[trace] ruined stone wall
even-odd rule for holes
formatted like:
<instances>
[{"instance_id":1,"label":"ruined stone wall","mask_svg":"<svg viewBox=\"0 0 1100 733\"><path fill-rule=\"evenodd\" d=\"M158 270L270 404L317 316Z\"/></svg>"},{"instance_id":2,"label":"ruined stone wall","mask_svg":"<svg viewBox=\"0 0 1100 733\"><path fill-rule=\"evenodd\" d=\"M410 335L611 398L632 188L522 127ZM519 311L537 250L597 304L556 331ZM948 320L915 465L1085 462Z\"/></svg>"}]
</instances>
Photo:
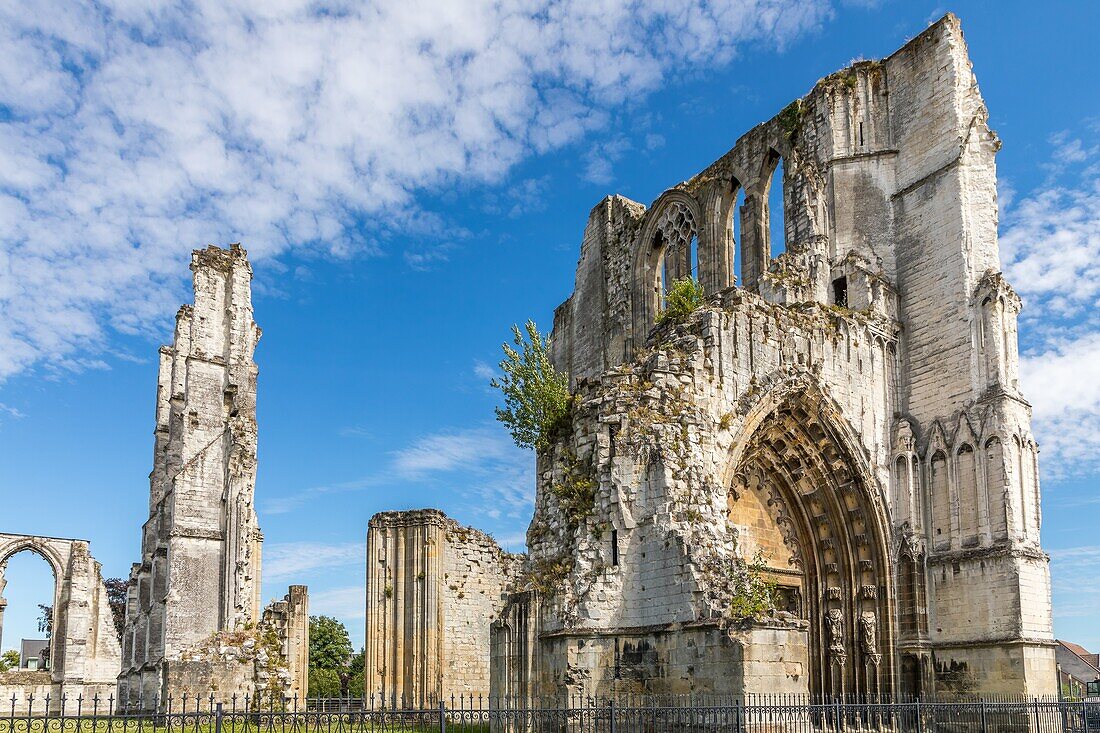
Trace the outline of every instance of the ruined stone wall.
<instances>
[{"instance_id":1,"label":"ruined stone wall","mask_svg":"<svg viewBox=\"0 0 1100 733\"><path fill-rule=\"evenodd\" d=\"M791 634L804 633L808 670L799 683L816 692L929 691L933 688L1048 693L1054 681L1048 562L1040 547L1036 449L1018 379L1017 317L1021 303L997 270L995 155L999 145L974 78L958 19L949 14L885 60L861 62L819 81L813 90L740 138L732 150L691 180L664 192L649 208L615 195L592 209L582 242L575 292L555 313L551 356L571 377L577 396L570 433L539 461L536 513L528 537L534 583L543 594L533 661L544 693L601 690L600 669L565 650L562 640L636 634L698 621L729 629L722 574L746 549L771 547L765 573L780 586ZM683 324L657 326L663 284L689 273L694 260L710 304ZM773 258L768 204L772 173L782 160L785 250ZM675 688L674 644L667 644L650 689ZM740 217L741 241L734 241L734 217ZM697 674L698 686L720 683Z\"/></svg>"},{"instance_id":2,"label":"ruined stone wall","mask_svg":"<svg viewBox=\"0 0 1100 733\"><path fill-rule=\"evenodd\" d=\"M261 625L262 631L272 633L277 640L280 665L275 678L266 685L269 689L278 689L281 696L302 701L308 699L309 622L308 589L302 585L291 585L285 598L271 602L264 610Z\"/></svg>"},{"instance_id":3,"label":"ruined stone wall","mask_svg":"<svg viewBox=\"0 0 1100 733\"><path fill-rule=\"evenodd\" d=\"M80 540L0 533L0 596L5 588L4 572L8 559L17 552L30 551L42 557L50 566L55 578L53 629L50 645L51 670L47 673L12 672L0 679L0 697L8 708L14 698L16 714L26 710L32 695L37 700L36 709L44 711L45 692L50 694L52 710L58 710L62 694L73 700L82 695L89 700L98 695L104 700L109 699L114 691L114 681L121 663L121 649L99 563L91 556L88 541ZM0 597L0 611L4 604Z\"/></svg>"},{"instance_id":4,"label":"ruined stone wall","mask_svg":"<svg viewBox=\"0 0 1100 733\"><path fill-rule=\"evenodd\" d=\"M489 692L489 628L500 612L505 592L514 586L520 567L520 557L503 551L487 534L458 524L437 510L380 513L370 519L367 544L367 596L365 694L393 702L420 705L452 695L483 695Z\"/></svg>"},{"instance_id":5,"label":"ruined stone wall","mask_svg":"<svg viewBox=\"0 0 1100 733\"><path fill-rule=\"evenodd\" d=\"M218 634L254 628L260 623L261 534L254 507L257 439L256 398L257 367L252 356L261 333L253 319L250 286L252 272L245 250L235 243L228 250L212 246L192 254L194 304L182 306L177 314L173 345L160 348L153 469L150 475L150 515L142 530L141 561L132 566L124 636L122 672L118 679L119 697L126 705L146 709L184 692L178 685L202 678L178 665L165 665L210 648ZM221 661L210 657L210 670L222 669Z\"/></svg>"}]
</instances>

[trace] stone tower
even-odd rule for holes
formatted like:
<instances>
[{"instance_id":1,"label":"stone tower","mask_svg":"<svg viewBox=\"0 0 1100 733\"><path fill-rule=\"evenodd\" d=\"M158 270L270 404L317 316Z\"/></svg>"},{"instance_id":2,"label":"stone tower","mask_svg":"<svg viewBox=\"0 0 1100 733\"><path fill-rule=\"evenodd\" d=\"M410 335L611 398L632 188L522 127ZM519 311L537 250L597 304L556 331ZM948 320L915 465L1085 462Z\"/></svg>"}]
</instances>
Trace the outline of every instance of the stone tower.
<instances>
[{"instance_id":1,"label":"stone tower","mask_svg":"<svg viewBox=\"0 0 1100 733\"><path fill-rule=\"evenodd\" d=\"M123 671L119 678L120 699L146 707L170 691L165 665L217 632L240 628L260 622L261 534L253 504L257 447L256 394L257 368L252 356L261 332L253 320L250 285L252 271L244 249L235 244L228 250L212 246L192 254L194 304L179 308L173 345L160 348L153 469L150 475L149 518L142 528L142 561L132 566L123 649Z\"/></svg>"},{"instance_id":2,"label":"stone tower","mask_svg":"<svg viewBox=\"0 0 1100 733\"><path fill-rule=\"evenodd\" d=\"M515 595L493 627L493 692L512 695L588 694L618 691L859 694L955 692L1053 693L1055 684L1048 559L1040 545L1038 468L1028 406L1018 381L1017 323L1020 301L1001 275L998 256L995 157L1001 143L990 128L958 20L949 14L886 59L856 63L822 80L806 95L750 131L706 170L661 194L649 207L614 195L592 209L582 241L574 294L556 310L551 344L555 363L571 375L575 396L571 425L539 459L536 510L528 534L530 591ZM702 283L707 304L685 318L663 316L667 288L688 275ZM744 612L753 561L760 578L775 585L779 608L747 621ZM782 162L783 243L771 241L770 187Z\"/></svg>"}]
</instances>

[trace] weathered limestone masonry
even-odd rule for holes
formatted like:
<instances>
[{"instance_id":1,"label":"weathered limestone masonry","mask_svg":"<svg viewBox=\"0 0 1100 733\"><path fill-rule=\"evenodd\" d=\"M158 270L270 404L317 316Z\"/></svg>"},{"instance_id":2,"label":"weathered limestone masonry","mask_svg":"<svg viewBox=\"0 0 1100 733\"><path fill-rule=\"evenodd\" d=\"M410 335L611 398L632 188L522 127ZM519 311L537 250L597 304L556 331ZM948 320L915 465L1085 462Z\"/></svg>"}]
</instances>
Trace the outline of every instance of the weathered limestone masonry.
<instances>
[{"instance_id":1,"label":"weathered limestone masonry","mask_svg":"<svg viewBox=\"0 0 1100 733\"><path fill-rule=\"evenodd\" d=\"M280 644L279 655L286 664L285 668L278 670L281 676L279 687L292 697L302 700L308 697L308 687L309 625L308 590L305 585L292 585L283 600L270 603L264 610L261 627L274 633Z\"/></svg>"},{"instance_id":2,"label":"weathered limestone masonry","mask_svg":"<svg viewBox=\"0 0 1100 733\"><path fill-rule=\"evenodd\" d=\"M378 513L370 519L367 542L367 597L365 694L379 696L389 704L428 705L442 697L488 694L489 688L489 628L502 609L504 593L513 589L524 557L504 552L488 534L460 525L437 510Z\"/></svg>"},{"instance_id":3,"label":"weathered limestone masonry","mask_svg":"<svg viewBox=\"0 0 1100 733\"><path fill-rule=\"evenodd\" d=\"M0 674L0 700L6 713L11 708L13 697L15 714L26 714L29 700L33 694L35 710L41 714L48 693L51 711L60 710L62 695L72 701L82 696L88 701L98 694L105 701L112 695L121 657L120 645L99 563L90 554L88 541L82 540L0 533L0 639L2 635L3 612L6 604L2 596L6 584L4 573L9 557L26 550L38 554L51 566L55 581L52 629L50 644L50 671L16 671Z\"/></svg>"},{"instance_id":4,"label":"weathered limestone masonry","mask_svg":"<svg viewBox=\"0 0 1100 733\"><path fill-rule=\"evenodd\" d=\"M192 253L192 266L195 303L181 307L177 315L174 344L160 348L153 471L150 475L150 517L142 529L142 562L133 565L123 645L123 668L118 680L120 701L144 709L184 692L230 696L233 692L275 691L267 682L286 677L273 667L287 667L277 652L288 645L286 639L274 639L260 626L260 578L262 538L253 504L256 473L257 424L255 416L257 367L252 356L261 332L253 321L250 286L252 272L244 249L235 244L228 250L212 246ZM285 689L306 689L304 668L300 680L289 682ZM292 637L302 632L295 628L286 632ZM304 596L294 602L304 608Z\"/></svg>"},{"instance_id":5,"label":"weathered limestone masonry","mask_svg":"<svg viewBox=\"0 0 1100 733\"><path fill-rule=\"evenodd\" d=\"M1000 146L977 87L958 19L949 14L885 60L859 62L820 81L812 91L739 139L733 149L697 176L666 191L648 208L617 195L592 209L582 244L574 294L555 312L553 358L570 375L577 395L570 423L539 463L535 515L528 533L530 585L512 598L493 627L493 692L516 695L640 691L856 693L974 691L1044 694L1055 692L1048 561L1040 546L1038 469L1029 408L1018 385L1017 322L1020 301L999 272L994 155ZM749 624L733 618L730 582L738 558L759 558L783 601L775 618ZM654 325L662 306L662 287L694 269L710 301L683 323ZM782 159L785 252L771 257L769 185Z\"/></svg>"}]
</instances>

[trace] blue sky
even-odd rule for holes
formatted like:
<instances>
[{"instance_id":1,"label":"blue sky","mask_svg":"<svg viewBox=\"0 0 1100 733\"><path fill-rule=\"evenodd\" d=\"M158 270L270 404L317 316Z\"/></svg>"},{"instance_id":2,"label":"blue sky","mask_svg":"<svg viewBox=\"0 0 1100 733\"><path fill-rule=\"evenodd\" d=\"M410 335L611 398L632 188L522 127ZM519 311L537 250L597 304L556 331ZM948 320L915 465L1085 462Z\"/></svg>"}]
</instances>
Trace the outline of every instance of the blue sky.
<instances>
[{"instance_id":1,"label":"blue sky","mask_svg":"<svg viewBox=\"0 0 1100 733\"><path fill-rule=\"evenodd\" d=\"M88 538L107 576L123 576L138 555L151 465L156 346L169 339L173 313L189 297L188 252L207 243L243 242L253 256L255 318L265 332L259 347L260 470L256 496L265 538L265 597L276 597L293 581L310 584L312 610L345 619L357 646L363 639L363 545L367 520L377 510L435 506L519 549L531 510L533 461L493 421L494 394L486 387L511 324L531 317L548 330L554 307L569 295L586 214L605 194L618 192L645 203L726 152L738 136L853 59L887 55L949 9L961 16L978 79L1004 147L998 158L1003 266L1027 305L1022 321L1023 388L1032 401L1042 449L1044 542L1052 556L1056 634L1100 650L1100 299L1100 76L1094 50L1100 5L1086 2L840 2L779 0L621 5L589 2L445 5L430 12L417 2L359 8L339 3L98 3L94 5L0 4L0 146L0 531ZM34 632L35 605L51 595L45 564L24 553L9 564L4 649Z\"/></svg>"}]
</instances>

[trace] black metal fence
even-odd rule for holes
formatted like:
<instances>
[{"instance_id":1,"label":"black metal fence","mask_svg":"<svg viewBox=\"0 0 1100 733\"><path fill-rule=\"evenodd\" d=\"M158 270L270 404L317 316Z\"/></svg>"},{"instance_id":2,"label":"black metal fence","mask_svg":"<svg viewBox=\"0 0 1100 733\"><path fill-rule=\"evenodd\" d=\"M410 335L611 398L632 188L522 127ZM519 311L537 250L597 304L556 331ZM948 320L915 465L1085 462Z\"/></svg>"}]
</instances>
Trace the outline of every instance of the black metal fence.
<instances>
[{"instance_id":1,"label":"black metal fence","mask_svg":"<svg viewBox=\"0 0 1100 733\"><path fill-rule=\"evenodd\" d=\"M903 733L1100 733L1100 701L996 697L882 700L863 698L816 698L790 695L735 697L706 695L589 697L533 701L465 696L418 705L387 705L380 698L311 700L234 698L218 703L212 695L169 700L154 711L136 712L123 709L111 698L75 699L10 701L10 709L0 713L0 733L375 733L583 733L702 733L710 730L737 733L853 733L878 730Z\"/></svg>"}]
</instances>

